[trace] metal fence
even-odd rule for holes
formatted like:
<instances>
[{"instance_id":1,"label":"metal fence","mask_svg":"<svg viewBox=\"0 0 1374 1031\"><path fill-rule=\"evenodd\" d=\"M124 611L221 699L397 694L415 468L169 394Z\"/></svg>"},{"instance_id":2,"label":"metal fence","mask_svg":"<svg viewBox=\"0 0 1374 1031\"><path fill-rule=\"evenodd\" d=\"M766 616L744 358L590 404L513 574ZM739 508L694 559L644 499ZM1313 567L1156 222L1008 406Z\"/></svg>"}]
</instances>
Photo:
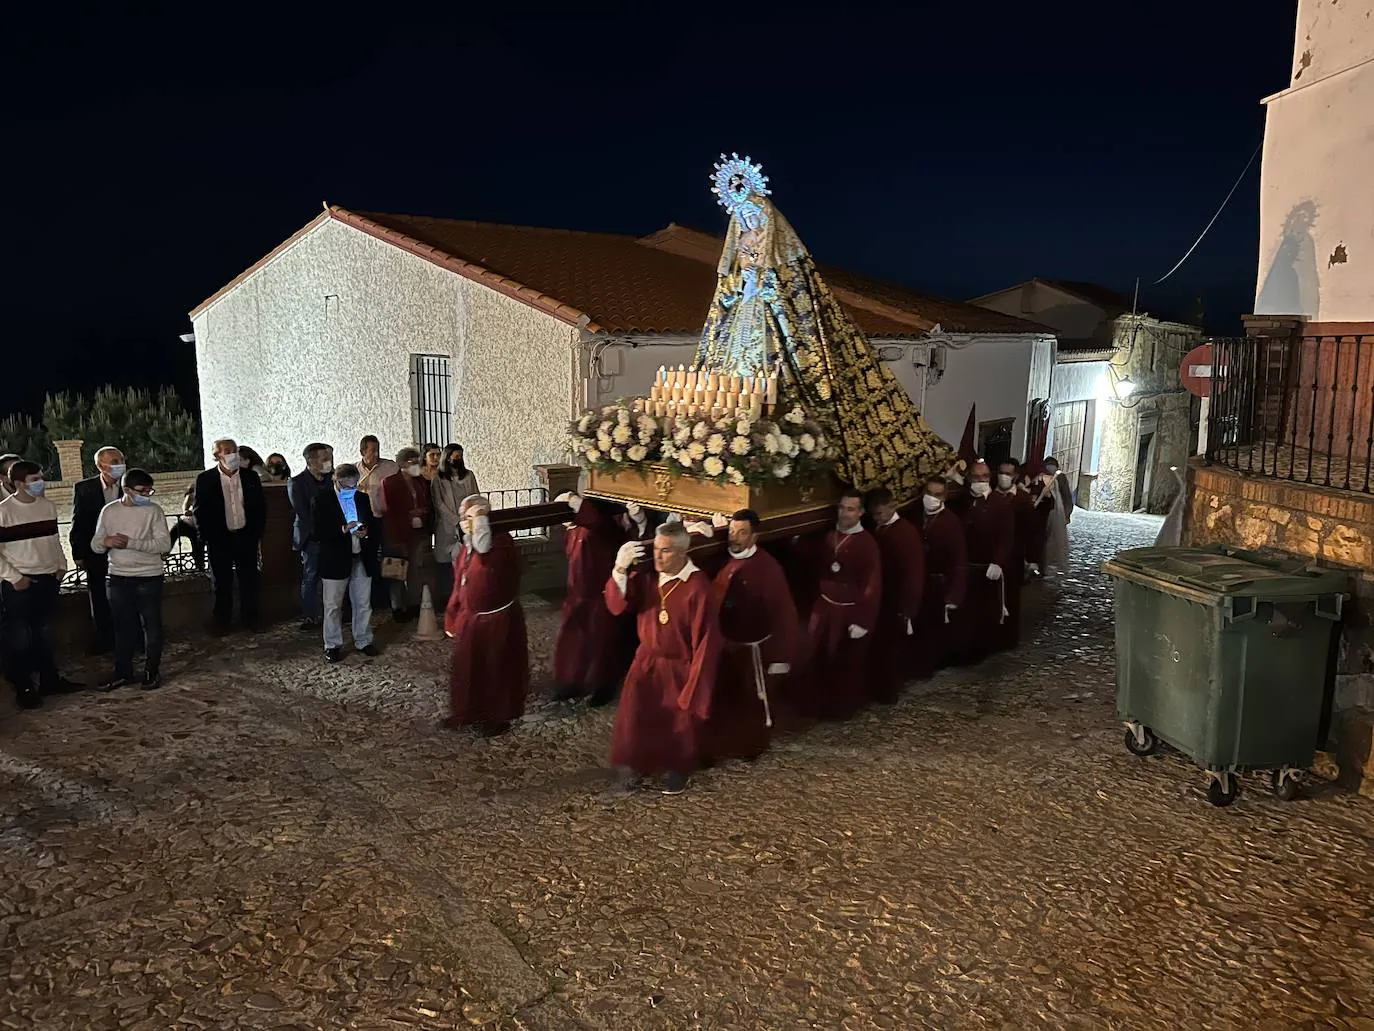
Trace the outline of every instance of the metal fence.
<instances>
[{"instance_id":1,"label":"metal fence","mask_svg":"<svg viewBox=\"0 0 1374 1031\"><path fill-rule=\"evenodd\" d=\"M1229 338L1213 340L1212 394L1209 407L1206 461L1248 473L1350 491L1372 493L1374 462L1374 336L1326 336Z\"/></svg>"}]
</instances>

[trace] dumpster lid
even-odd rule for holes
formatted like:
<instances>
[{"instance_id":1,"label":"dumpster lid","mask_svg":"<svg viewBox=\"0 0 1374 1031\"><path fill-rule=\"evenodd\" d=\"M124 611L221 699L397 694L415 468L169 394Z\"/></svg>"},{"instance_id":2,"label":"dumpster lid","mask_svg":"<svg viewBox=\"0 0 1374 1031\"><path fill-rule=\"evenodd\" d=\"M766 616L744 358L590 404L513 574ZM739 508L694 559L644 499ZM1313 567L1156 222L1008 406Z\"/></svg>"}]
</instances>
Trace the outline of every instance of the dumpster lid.
<instances>
[{"instance_id":1,"label":"dumpster lid","mask_svg":"<svg viewBox=\"0 0 1374 1031\"><path fill-rule=\"evenodd\" d=\"M1312 598L1344 593L1348 587L1348 574L1337 570L1313 568L1300 559L1262 554L1224 546L1212 546L1204 548L1150 547L1121 551L1106 566L1106 572L1113 573L1112 565L1138 576L1221 596L1259 596L1267 598Z\"/></svg>"}]
</instances>

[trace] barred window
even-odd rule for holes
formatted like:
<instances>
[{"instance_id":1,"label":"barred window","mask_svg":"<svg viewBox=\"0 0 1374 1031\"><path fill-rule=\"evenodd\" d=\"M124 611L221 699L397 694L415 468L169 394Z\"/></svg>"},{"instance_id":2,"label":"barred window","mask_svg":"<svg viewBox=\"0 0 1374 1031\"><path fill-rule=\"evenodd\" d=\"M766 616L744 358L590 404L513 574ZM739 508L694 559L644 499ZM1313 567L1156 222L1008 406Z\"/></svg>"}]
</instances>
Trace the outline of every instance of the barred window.
<instances>
[{"instance_id":1,"label":"barred window","mask_svg":"<svg viewBox=\"0 0 1374 1031\"><path fill-rule=\"evenodd\" d=\"M442 445L451 438L453 415L449 360L448 356L415 354L410 356L410 377L413 442L420 447L427 442Z\"/></svg>"}]
</instances>

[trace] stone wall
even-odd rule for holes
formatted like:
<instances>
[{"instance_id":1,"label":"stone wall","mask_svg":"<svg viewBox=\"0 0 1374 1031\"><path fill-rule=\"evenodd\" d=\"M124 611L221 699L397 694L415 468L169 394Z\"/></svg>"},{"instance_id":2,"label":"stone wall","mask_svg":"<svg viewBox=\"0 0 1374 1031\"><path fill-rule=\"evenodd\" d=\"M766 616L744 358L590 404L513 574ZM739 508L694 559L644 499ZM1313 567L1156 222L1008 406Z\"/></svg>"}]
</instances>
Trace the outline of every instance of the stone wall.
<instances>
[{"instance_id":1,"label":"stone wall","mask_svg":"<svg viewBox=\"0 0 1374 1031\"><path fill-rule=\"evenodd\" d=\"M1346 606L1337 663L1330 747L1337 753L1342 779L1374 797L1374 757L1370 748L1374 722L1374 497L1256 476L1246 476L1220 466L1206 466L1194 458L1188 468L1189 498L1182 539L1185 546L1224 544L1256 550L1271 549L1351 571L1351 596Z\"/></svg>"}]
</instances>

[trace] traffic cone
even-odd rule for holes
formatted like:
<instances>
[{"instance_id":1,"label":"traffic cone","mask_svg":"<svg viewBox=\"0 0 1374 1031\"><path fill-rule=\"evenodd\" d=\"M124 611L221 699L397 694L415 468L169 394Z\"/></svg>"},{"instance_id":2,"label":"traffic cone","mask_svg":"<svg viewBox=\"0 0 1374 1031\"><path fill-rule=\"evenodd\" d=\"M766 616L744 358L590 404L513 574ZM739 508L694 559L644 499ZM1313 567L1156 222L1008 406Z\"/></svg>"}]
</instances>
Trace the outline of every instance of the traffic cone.
<instances>
[{"instance_id":1,"label":"traffic cone","mask_svg":"<svg viewBox=\"0 0 1374 1031\"><path fill-rule=\"evenodd\" d=\"M431 597L430 588L426 585L423 589L419 618L414 640L423 641L438 641L443 639L443 634L438 624Z\"/></svg>"}]
</instances>

